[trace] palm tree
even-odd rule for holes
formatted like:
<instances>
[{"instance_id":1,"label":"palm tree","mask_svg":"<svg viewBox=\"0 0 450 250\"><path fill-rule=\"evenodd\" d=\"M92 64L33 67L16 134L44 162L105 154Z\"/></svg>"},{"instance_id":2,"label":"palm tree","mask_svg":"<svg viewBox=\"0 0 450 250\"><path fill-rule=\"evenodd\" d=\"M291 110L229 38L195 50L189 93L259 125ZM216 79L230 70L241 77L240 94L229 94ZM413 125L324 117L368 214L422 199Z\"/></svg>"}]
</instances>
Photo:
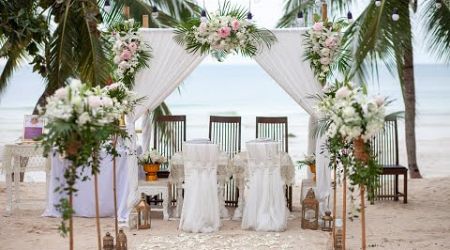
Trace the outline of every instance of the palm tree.
<instances>
[{"instance_id":1,"label":"palm tree","mask_svg":"<svg viewBox=\"0 0 450 250\"><path fill-rule=\"evenodd\" d=\"M419 23L424 27L423 32L426 32L426 44L430 52L446 62L450 62L450 8L450 0L431 0L419 2L415 0L380 0L378 1L370 1L361 15L345 30L344 39L345 47L353 59L349 75L353 77L357 76L366 79L370 76L378 76L378 69L377 65L380 61L384 63L392 74L398 77L402 92L405 109L405 132L408 166L411 178L420 178L421 176L417 163L415 127L416 109L414 69L413 36L412 28L416 17L420 19ZM304 1L301 6L299 0L285 0L284 15L279 22L279 27L285 27L293 24L299 10L308 11L314 3L310 0ZM331 3L332 9L340 11L347 10L354 0L333 0ZM395 22L392 14L398 14L400 18Z\"/></svg>"},{"instance_id":2,"label":"palm tree","mask_svg":"<svg viewBox=\"0 0 450 250\"><path fill-rule=\"evenodd\" d=\"M46 87L44 92L39 99L35 107L43 104L47 96L53 94L55 90L66 84L67 80L73 77L79 78L94 85L102 85L108 80L112 67L107 59L108 53L106 43L101 35L100 24L107 26L122 19L122 8L126 5L131 6L131 14L137 20L141 20L143 13L151 16L154 6L158 9L159 14L157 19L151 18L150 27L173 27L180 21L188 19L200 12L200 8L190 0L118 0L114 1L104 0L87 0L83 1L75 0L42 0L36 1L18 0L16 1L0 1L1 16L0 29L0 59L5 57L6 63L0 76L0 95L7 86L14 72L25 61L30 58L34 69L45 79ZM109 5L113 6L110 12L105 11ZM160 112L169 110L161 108Z\"/></svg>"}]
</instances>

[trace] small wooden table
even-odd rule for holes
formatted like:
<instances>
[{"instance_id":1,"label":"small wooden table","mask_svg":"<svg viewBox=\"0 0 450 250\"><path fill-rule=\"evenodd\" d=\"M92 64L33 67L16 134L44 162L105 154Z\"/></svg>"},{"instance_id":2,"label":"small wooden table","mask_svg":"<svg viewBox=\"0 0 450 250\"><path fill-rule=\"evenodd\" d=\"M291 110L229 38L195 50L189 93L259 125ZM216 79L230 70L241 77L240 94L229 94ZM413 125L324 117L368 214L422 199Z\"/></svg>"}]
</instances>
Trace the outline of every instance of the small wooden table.
<instances>
[{"instance_id":1,"label":"small wooden table","mask_svg":"<svg viewBox=\"0 0 450 250\"><path fill-rule=\"evenodd\" d=\"M163 219L168 221L169 217L168 207L169 203L169 183L167 178L161 178L156 181L150 181L152 182L144 181L139 181L138 188L138 192L139 194L143 193L146 195L157 195L162 194L163 203L162 201L163 208L162 209L158 208L152 208L152 211L162 211L163 213Z\"/></svg>"}]
</instances>

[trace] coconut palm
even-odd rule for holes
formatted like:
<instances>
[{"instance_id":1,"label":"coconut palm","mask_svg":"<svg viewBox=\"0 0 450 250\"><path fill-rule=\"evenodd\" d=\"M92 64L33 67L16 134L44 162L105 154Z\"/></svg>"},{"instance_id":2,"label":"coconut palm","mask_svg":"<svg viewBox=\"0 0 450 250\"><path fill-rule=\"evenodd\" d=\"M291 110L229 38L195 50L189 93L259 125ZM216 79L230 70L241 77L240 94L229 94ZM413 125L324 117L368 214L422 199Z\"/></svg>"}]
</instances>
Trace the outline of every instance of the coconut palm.
<instances>
[{"instance_id":1,"label":"coconut palm","mask_svg":"<svg viewBox=\"0 0 450 250\"><path fill-rule=\"evenodd\" d=\"M446 62L450 62L450 8L450 0L429 0L425 1L411 0L381 0L377 1L371 0L361 15L349 26L344 35L345 46L353 60L349 74L350 78L356 76L366 79L370 76L378 76L377 62L383 62L392 74L398 77L402 92L405 109L405 132L408 166L412 178L421 178L417 162L416 151L415 121L416 115L413 41L413 25L417 23L423 26L426 42L429 52ZM299 0L285 0L284 15L279 22L279 27L285 27L293 24L299 10L310 11L315 1L310 0L304 1L301 6ZM351 3L357 1L347 0L334 0L330 2L333 10L348 10ZM398 14L399 19L395 22L394 14Z\"/></svg>"}]
</instances>

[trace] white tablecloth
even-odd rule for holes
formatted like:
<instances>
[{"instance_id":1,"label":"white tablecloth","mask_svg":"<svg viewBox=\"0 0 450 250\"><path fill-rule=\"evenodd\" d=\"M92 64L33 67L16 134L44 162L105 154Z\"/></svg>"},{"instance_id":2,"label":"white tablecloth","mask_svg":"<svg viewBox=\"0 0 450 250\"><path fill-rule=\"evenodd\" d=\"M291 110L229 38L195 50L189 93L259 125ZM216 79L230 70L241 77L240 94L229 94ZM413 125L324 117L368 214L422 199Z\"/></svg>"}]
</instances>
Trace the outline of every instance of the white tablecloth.
<instances>
[{"instance_id":1,"label":"white tablecloth","mask_svg":"<svg viewBox=\"0 0 450 250\"><path fill-rule=\"evenodd\" d=\"M108 155L103 151L101 154L100 172L98 176L99 186L99 204L101 217L109 217L114 215L113 179L113 167L112 156ZM74 197L73 206L76 216L85 217L95 217L95 206L94 183L93 177L90 173L90 168L86 168L83 174L92 177L88 180L83 182L79 179L75 187L78 191ZM60 185L60 181L63 181L64 168L68 167L69 161L63 160L57 155L51 157L52 168L49 186L49 197L47 202L47 206L42 216L59 217L60 213L55 209L55 204L58 204L60 199L64 194L56 193L53 191ZM128 189L127 170L126 162L127 158L125 150L119 148L119 152L121 156L116 158L116 167L117 195L118 217L119 221L126 221L128 217L127 202Z\"/></svg>"}]
</instances>

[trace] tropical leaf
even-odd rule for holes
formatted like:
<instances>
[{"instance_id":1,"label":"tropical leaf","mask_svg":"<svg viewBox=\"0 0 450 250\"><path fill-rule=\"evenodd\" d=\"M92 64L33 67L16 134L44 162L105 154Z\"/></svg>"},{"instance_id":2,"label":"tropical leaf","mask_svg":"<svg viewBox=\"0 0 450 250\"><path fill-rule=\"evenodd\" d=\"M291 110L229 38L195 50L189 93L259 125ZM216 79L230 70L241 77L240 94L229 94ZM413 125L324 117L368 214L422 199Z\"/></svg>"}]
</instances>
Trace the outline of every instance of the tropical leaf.
<instances>
[{"instance_id":1,"label":"tropical leaf","mask_svg":"<svg viewBox=\"0 0 450 250\"><path fill-rule=\"evenodd\" d=\"M435 1L423 1L421 14L422 18L421 19L424 27L423 31L427 33L426 38L427 47L430 52L434 54L437 58L442 60L447 63L450 63L450 1L442 1L442 6L437 9Z\"/></svg>"}]
</instances>

